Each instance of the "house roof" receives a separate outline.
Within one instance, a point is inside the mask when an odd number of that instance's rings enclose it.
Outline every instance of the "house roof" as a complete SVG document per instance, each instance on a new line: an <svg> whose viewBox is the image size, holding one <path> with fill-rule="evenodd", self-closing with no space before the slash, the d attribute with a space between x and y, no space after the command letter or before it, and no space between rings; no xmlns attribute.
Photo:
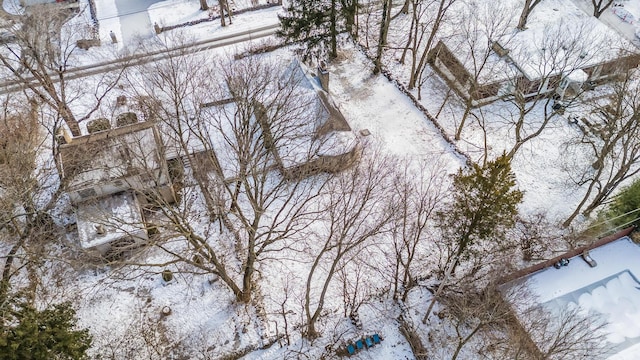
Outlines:
<svg viewBox="0 0 640 360"><path fill-rule="evenodd" d="M640 246L632 241L627 235L614 240L610 237L599 241L588 247L567 253L555 259L564 258L569 260L568 264L559 268L546 266L542 268L534 267L527 269L522 276L512 280L504 285L505 290L524 284L530 292L530 298L526 305L541 305L552 313L556 313L561 309L579 309L579 313L589 316L601 315L607 324L602 330L610 349L608 360L633 359L640 351ZM597 264L594 268L588 264L581 255L584 249L589 249L589 256ZM516 313L525 311L516 308Z"/></svg>
<svg viewBox="0 0 640 360"><path fill-rule="evenodd" d="M441 40L469 74L472 78L477 75L477 84L486 84L505 81L513 77L518 71L513 65L507 62L493 51L490 46L491 42L488 40L486 35L481 32L475 32L475 36L469 36L466 34L455 34Z"/></svg>
<svg viewBox="0 0 640 360"><path fill-rule="evenodd" d="M505 35L500 39L496 39L504 48L509 50L508 56L523 74L530 80L561 74L567 74L576 69L583 69L636 53L637 49L625 38L593 16L584 12L571 0L546 0L541 2L534 8L529 16L525 31L520 31L515 28L513 33Z"/></svg>
<svg viewBox="0 0 640 360"><path fill-rule="evenodd" d="M276 109L284 112L276 115L282 122L272 124L273 130L278 133L278 164L274 162L273 166L282 166L287 169L308 161L316 156L348 153L355 144L355 137L343 115L320 86L318 79L308 75L306 70L296 59L285 67L279 78L280 82L286 84L295 84L295 91L288 100L290 103L287 109ZM188 147L190 154L214 149L224 177L228 179L236 178L240 169L234 151L234 140L228 137L233 134L233 130L237 106L233 98L208 104L201 109L200 119L181 119L183 131L182 140ZM167 148L168 158L185 155L176 135L174 123L174 129L162 125L161 132ZM265 111L277 111L267 107ZM252 121L258 121L253 114ZM260 131L256 136L262 136ZM205 133L205 138L200 137ZM274 86L274 91L278 91Z"/></svg>
<svg viewBox="0 0 640 360"><path fill-rule="evenodd" d="M545 77L563 74L567 75L576 69L583 69L638 53L637 48L623 36L596 18L577 7L573 0L542 0L530 13L525 31L516 29L518 12L512 22L503 28L491 29L491 22L483 20L471 37L458 29L450 29L450 34L440 39L473 77L486 55L487 59L481 72L477 82L483 84L501 82L521 74L531 81ZM496 3L492 0L477 0L471 5L464 2L455 4L460 21L468 22L467 17L493 16L483 6L489 3ZM494 41L507 51L506 55L501 57L490 49ZM506 0L499 6L506 7L514 5L518 11L522 8L521 1L513 0L509 4ZM489 25L482 25L483 21Z"/></svg>
<svg viewBox="0 0 640 360"><path fill-rule="evenodd" d="M351 150L355 144L355 136L343 115L329 97L327 93L322 87L317 77L307 75L308 71L299 61L294 59L283 73L282 78L295 82L300 90L302 96L307 102L308 106L301 115L299 125L288 137L287 141L283 141L278 149L284 168L290 168L308 161L312 158L330 153L344 154Z"/></svg>
<svg viewBox="0 0 640 360"><path fill-rule="evenodd" d="M89 186L95 184L126 178L130 176L141 174L160 167L158 156L158 146L153 128L155 124L148 122L142 122L75 138L69 143L60 146L60 158L62 165L64 177L68 179L70 188Z"/></svg>
<svg viewBox="0 0 640 360"><path fill-rule="evenodd" d="M131 238L143 240L148 238L144 225L141 210L134 194L126 192L104 197L90 202L86 202L79 204L76 211L78 234L81 247L87 249L101 246L123 238Z"/></svg>

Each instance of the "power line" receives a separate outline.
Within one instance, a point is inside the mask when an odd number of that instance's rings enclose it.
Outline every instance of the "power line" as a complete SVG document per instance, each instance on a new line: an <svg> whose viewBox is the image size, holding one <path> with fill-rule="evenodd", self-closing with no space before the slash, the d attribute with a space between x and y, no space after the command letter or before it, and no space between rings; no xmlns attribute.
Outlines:
<svg viewBox="0 0 640 360"><path fill-rule="evenodd" d="M134 11L126 13L118 13L117 15L104 17L102 18L99 17L98 20L107 20L116 18L124 16L132 15L146 12L148 13L149 8L148 8L144 10ZM167 4L161 5L154 8L163 8L175 5L173 3L169 3ZM116 8L117 10L117 5Z"/></svg>
<svg viewBox="0 0 640 360"><path fill-rule="evenodd" d="M609 223L609 222L636 212L640 211L640 208L636 208L636 209L630 211L612 218L609 218L605 220L594 224L586 228L587 229L584 230L593 228L603 224Z"/></svg>

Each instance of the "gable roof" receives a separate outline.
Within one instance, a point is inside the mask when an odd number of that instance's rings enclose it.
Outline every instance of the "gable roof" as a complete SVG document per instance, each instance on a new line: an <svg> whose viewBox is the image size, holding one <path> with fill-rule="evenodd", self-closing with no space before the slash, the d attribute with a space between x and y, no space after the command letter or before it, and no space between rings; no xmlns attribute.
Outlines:
<svg viewBox="0 0 640 360"><path fill-rule="evenodd" d="M578 8L572 0L546 0L537 5L529 16L526 29L522 31L515 29L514 33L497 40L504 48L510 50L508 56L518 68L529 80L533 80L562 73L568 73L575 69L582 69L608 62L637 53L636 47L624 37L598 19Z"/></svg>
<svg viewBox="0 0 640 360"><path fill-rule="evenodd" d="M355 137L345 118L321 86L317 78L309 75L303 65L297 60L293 60L283 69L278 78L279 84L273 84L275 92L277 86L289 86L295 84L293 100L298 103L292 105L291 113L286 114L286 124L276 124L280 133L278 140L277 155L272 165L279 168L288 169L309 161L312 157L348 153L355 145ZM188 152L193 154L214 149L224 179L234 179L237 175L240 167L233 153L233 146L225 136L233 135L234 118L237 106L233 99L226 99L203 105L200 114L203 119L181 119L183 132L182 140L188 148ZM160 130L167 148L168 158L186 155L174 131L161 125ZM259 121L254 113L251 121ZM267 112L272 110L267 108Z"/></svg>
<svg viewBox="0 0 640 360"><path fill-rule="evenodd" d="M503 30L482 29L474 31L470 35L455 28L450 29L450 34L439 39L471 75L477 73L475 62L487 59L479 75L478 84L487 84L506 81L522 74L530 81L557 75L569 75L574 69L583 69L638 54L638 49L623 36L598 19L582 10L571 0L542 0L530 13L525 31L516 29L516 19ZM492 0L477 0L470 5L465 3L456 3L455 11L464 13L462 17L487 15L472 13L478 6L496 2ZM493 43L504 49L505 54L497 54L490 48ZM506 7L522 2L515 0L506 0L500 5ZM498 33L489 35L493 30Z"/></svg>

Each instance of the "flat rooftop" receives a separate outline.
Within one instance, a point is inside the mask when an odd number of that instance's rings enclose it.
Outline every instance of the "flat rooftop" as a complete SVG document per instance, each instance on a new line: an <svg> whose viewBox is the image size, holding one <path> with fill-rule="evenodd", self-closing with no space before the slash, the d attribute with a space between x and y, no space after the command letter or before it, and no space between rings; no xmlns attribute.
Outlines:
<svg viewBox="0 0 640 360"><path fill-rule="evenodd" d="M607 322L603 330L611 349L609 360L626 360L637 359L640 352L640 247L628 237L624 237L591 250L590 257L597 262L597 266L592 267L580 256L571 257L569 264L559 268L549 267L522 278L527 288L531 292L536 304L542 305L553 313L561 309L578 308L580 313L587 315L599 315Z"/></svg>
<svg viewBox="0 0 640 360"><path fill-rule="evenodd" d="M100 199L79 204L76 211L77 217L77 226L80 244L83 249L96 248L111 243L118 240L129 238L136 240L147 240L148 238L144 225L143 218L140 207L135 196L128 192L116 194L107 196Z"/></svg>

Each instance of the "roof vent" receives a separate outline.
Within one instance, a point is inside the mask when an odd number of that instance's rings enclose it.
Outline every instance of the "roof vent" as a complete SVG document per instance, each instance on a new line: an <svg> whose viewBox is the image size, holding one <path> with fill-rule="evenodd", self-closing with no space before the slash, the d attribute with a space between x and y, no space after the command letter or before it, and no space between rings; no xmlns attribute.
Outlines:
<svg viewBox="0 0 640 360"><path fill-rule="evenodd" d="M96 232L98 235L102 235L106 234L106 231L103 224L98 224L94 225Z"/></svg>

